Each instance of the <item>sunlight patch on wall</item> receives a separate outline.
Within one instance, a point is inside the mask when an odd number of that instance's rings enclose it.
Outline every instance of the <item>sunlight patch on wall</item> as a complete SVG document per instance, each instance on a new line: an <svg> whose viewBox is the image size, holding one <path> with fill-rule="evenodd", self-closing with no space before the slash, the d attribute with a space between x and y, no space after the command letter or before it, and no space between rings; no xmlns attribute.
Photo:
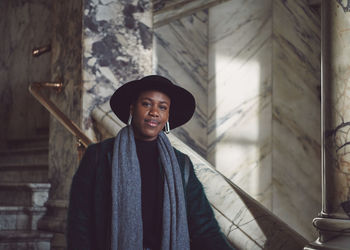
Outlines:
<svg viewBox="0 0 350 250"><path fill-rule="evenodd" d="M234 179L236 183L245 182L249 192L255 193L259 192L259 170L260 148L259 144L260 130L260 126L259 122L260 118L259 110L261 90L260 89L260 66L258 62L254 61L244 61L230 58L224 55L217 55L215 64L216 72L214 82L215 80L215 128L212 134L215 134L215 165L218 170L231 179Z"/></svg>

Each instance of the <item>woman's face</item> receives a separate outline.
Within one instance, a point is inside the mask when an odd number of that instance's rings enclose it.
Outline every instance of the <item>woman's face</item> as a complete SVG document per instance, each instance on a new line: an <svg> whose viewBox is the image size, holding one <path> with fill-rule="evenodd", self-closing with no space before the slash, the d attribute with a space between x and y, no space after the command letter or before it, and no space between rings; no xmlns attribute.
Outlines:
<svg viewBox="0 0 350 250"><path fill-rule="evenodd" d="M132 120L132 124L134 131L135 138L145 141L151 141L156 139L159 133L164 127L169 118L170 98L165 94L161 92L154 90L147 91L141 92L138 98L135 103L130 106L130 112L133 116Z"/></svg>

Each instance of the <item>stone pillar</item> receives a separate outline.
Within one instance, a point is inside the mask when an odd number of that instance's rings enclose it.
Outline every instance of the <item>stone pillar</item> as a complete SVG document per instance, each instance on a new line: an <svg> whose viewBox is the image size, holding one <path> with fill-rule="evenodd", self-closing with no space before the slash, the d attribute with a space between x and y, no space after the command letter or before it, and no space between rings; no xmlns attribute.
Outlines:
<svg viewBox="0 0 350 250"><path fill-rule="evenodd" d="M350 132L350 56L350 1L332 0L322 0L322 7L322 116L322 210L318 217L314 219L313 223L319 232L319 237L316 242L310 244L304 249L349 249L350 243L350 222L349 218L350 212Z"/></svg>
<svg viewBox="0 0 350 250"><path fill-rule="evenodd" d="M96 107L110 113L109 100L114 91L123 83L130 80L139 78L152 72L152 32L151 28L152 18L150 0L121 1L117 0L83 0L77 1L64 0L54 1L53 14L52 63L52 81L62 81L64 85L64 91L57 95L52 95L53 100L64 113L87 133L91 139L96 139L95 130L90 114ZM51 187L49 198L47 203L48 213L40 223L40 229L56 233L51 245L54 250L65 249L65 239L66 219L71 181L78 166L78 155L76 145L76 138L52 117L50 125L49 160L49 180Z"/></svg>
<svg viewBox="0 0 350 250"><path fill-rule="evenodd" d="M67 117L79 125L80 123L82 110L81 99L81 84L82 80L81 73L82 64L81 61L82 45L81 41L82 25L82 1L77 1L64 0L60 1L54 1L52 11L52 38L51 45L52 49L51 70L51 81L56 82L62 82L64 86L63 91L58 94L51 92L51 99ZM47 213L43 219L39 222L38 229L55 233L50 248L56 250L65 248L65 238L64 234L66 226L66 216L67 212L69 191L72 177L78 164L78 156L76 144L76 138L65 129L55 118L51 117L49 131L49 165L48 176L51 187L48 201L45 205L47 208Z"/></svg>

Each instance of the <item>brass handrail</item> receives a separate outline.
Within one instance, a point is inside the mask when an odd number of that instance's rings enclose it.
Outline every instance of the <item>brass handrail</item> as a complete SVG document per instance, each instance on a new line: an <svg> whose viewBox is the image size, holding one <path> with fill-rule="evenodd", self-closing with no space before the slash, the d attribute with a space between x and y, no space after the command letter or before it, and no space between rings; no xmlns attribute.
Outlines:
<svg viewBox="0 0 350 250"><path fill-rule="evenodd" d="M56 91L60 92L64 84L60 83L44 82L38 83L40 82L34 82L29 85L29 90L32 95L59 121L65 128L77 138L78 147L82 146L86 149L89 144L94 143L94 141L90 140L80 128L71 120L51 101L41 93L41 89L45 87L52 88L56 89Z"/></svg>

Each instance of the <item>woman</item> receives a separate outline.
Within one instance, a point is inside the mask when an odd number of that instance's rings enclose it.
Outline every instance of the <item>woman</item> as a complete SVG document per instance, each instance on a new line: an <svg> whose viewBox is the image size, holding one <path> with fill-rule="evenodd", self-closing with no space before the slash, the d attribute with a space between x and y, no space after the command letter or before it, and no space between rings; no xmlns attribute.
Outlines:
<svg viewBox="0 0 350 250"><path fill-rule="evenodd" d="M127 250L150 249L154 250L219 249L232 249L221 232L203 190L202 186L194 173L193 166L188 157L172 147L163 130L168 131L184 124L192 117L195 109L195 101L193 96L186 90L175 85L166 78L154 74L125 84L116 91L111 98L110 104L113 111L119 119L128 124L118 134L116 138L109 139L95 145L89 146L73 179L70 196L67 239L68 249L114 249Z"/></svg>

